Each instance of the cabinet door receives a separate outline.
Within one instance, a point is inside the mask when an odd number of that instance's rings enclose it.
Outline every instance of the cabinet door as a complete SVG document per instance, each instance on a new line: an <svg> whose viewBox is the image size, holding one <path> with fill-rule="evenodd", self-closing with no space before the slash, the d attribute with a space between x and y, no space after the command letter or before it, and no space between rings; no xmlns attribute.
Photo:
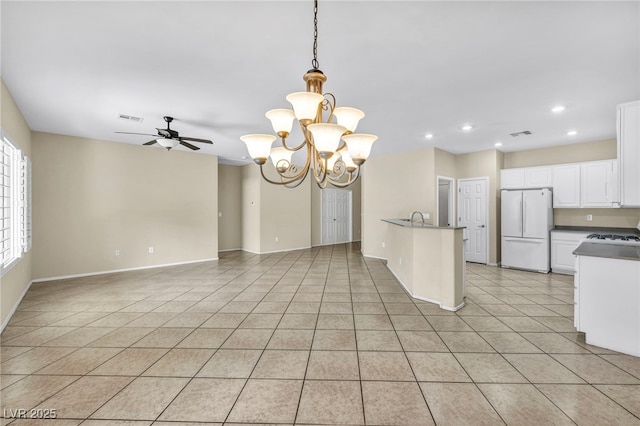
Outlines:
<svg viewBox="0 0 640 426"><path fill-rule="evenodd" d="M501 189L521 189L525 187L524 169L502 169L501 172Z"/></svg>
<svg viewBox="0 0 640 426"><path fill-rule="evenodd" d="M581 164L581 207L614 207L615 198L617 198L615 194L617 186L613 179L617 171L615 159L614 160L591 162Z"/></svg>
<svg viewBox="0 0 640 426"><path fill-rule="evenodd" d="M551 268L554 273L562 273L571 274L575 272L575 263L576 257L573 255L573 251L578 247L579 242L568 240L559 240L552 237L551 242Z"/></svg>
<svg viewBox="0 0 640 426"><path fill-rule="evenodd" d="M553 208L575 208L580 207L580 164L570 164L566 165L554 166L553 177Z"/></svg>
<svg viewBox="0 0 640 426"><path fill-rule="evenodd" d="M552 167L533 167L529 168L525 168L524 170L525 188L545 188L552 187L553 183L552 176L553 175L552 171L553 171Z"/></svg>
<svg viewBox="0 0 640 426"><path fill-rule="evenodd" d="M618 125L617 130L620 183L620 199L622 207L640 207L640 101L618 105Z"/></svg>

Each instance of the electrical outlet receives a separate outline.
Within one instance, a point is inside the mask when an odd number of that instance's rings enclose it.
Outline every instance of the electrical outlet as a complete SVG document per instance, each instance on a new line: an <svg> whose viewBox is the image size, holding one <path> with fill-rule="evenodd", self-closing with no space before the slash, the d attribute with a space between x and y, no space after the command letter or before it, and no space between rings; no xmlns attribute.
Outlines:
<svg viewBox="0 0 640 426"><path fill-rule="evenodd" d="M120 255L120 251L121 250L117 249L115 251L115 256L119 256Z"/></svg>
<svg viewBox="0 0 640 426"><path fill-rule="evenodd" d="M381 245L382 248L385 248L386 247L386 243L384 242L382 242Z"/></svg>
<svg viewBox="0 0 640 426"><path fill-rule="evenodd" d="M279 242L279 237L276 236L275 238L275 242Z"/></svg>
<svg viewBox="0 0 640 426"><path fill-rule="evenodd" d="M399 261L399 265L402 265L402 259L400 256Z"/></svg>
<svg viewBox="0 0 640 426"><path fill-rule="evenodd" d="M591 214L587 214L586 216L586 220L588 221L592 221L593 219L593 215Z"/></svg>
<svg viewBox="0 0 640 426"><path fill-rule="evenodd" d="M224 216L223 215L221 211L218 213L219 218L220 217Z"/></svg>
<svg viewBox="0 0 640 426"><path fill-rule="evenodd" d="M153 254L154 252L154 247L149 247L148 252L150 253L148 254Z"/></svg>

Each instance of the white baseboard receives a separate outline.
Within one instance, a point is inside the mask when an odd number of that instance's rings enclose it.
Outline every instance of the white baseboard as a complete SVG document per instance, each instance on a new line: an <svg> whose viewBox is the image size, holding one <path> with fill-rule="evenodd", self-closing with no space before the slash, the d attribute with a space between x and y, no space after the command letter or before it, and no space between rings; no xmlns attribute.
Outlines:
<svg viewBox="0 0 640 426"><path fill-rule="evenodd" d="M218 252L224 252L239 251L243 251L243 249L241 248L235 248L233 249L226 249L218 250Z"/></svg>
<svg viewBox="0 0 640 426"><path fill-rule="evenodd" d="M245 249L240 249L243 251L254 254L259 255L270 254L288 252L300 250L310 249L312 247L310 246L306 246L304 247L294 248L288 249L271 251L259 252L251 250Z"/></svg>
<svg viewBox="0 0 640 426"><path fill-rule="evenodd" d="M0 333L4 330L10 320L16 311L21 302L33 283L33 281L31 281L25 288L10 311L9 313L0 326Z"/></svg>
<svg viewBox="0 0 640 426"><path fill-rule="evenodd" d="M149 269L189 264L213 261L219 260L219 257L213 258L196 260L154 265L145 266L128 268L111 270L100 271L85 273L51 277L34 279L30 283L53 281L65 279L85 277L99 275L114 273Z"/></svg>
<svg viewBox="0 0 640 426"><path fill-rule="evenodd" d="M413 298L431 303L436 304L443 310L455 312L465 306L464 300L460 305L451 307L445 305L440 301L433 299L428 298L414 295L396 274L396 273L388 267L387 268L394 276L397 280L407 292Z"/></svg>
<svg viewBox="0 0 640 426"><path fill-rule="evenodd" d="M499 266L499 263L487 263L488 266L492 266L497 267Z"/></svg>
<svg viewBox="0 0 640 426"><path fill-rule="evenodd" d="M364 258L365 257L376 259L383 260L385 260L386 262L387 258L378 256L368 255L364 253L361 252Z"/></svg>

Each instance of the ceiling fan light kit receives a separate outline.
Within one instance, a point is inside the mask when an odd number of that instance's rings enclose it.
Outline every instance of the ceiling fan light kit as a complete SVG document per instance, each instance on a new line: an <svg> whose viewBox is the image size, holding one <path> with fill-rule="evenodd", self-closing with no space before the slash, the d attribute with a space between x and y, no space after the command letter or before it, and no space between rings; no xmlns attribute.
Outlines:
<svg viewBox="0 0 640 426"><path fill-rule="evenodd" d="M261 170L262 177L270 183L293 188L301 184L311 170L316 182L321 189L330 184L337 187L347 187L357 179L360 173L360 168L370 154L372 145L378 138L373 134L354 134L359 122L365 115L361 110L349 107L336 107L336 99L332 93L323 93L323 85L327 78L319 68L317 57L317 20L318 0L314 0L314 34L312 68L302 77L306 84L306 91L292 93L286 96L286 100L291 103L293 109L275 109L268 111L265 115L271 122L273 129L277 136L265 134L255 134L245 135L240 138L246 145L251 157ZM304 140L297 146L289 146L287 140L292 130L294 118L298 121ZM270 157L280 180L274 180L265 175L264 165ZM306 163L301 167L292 162L292 154L306 148ZM272 147L273 142L279 137L281 141L281 146ZM337 124L331 121L335 116Z"/></svg>

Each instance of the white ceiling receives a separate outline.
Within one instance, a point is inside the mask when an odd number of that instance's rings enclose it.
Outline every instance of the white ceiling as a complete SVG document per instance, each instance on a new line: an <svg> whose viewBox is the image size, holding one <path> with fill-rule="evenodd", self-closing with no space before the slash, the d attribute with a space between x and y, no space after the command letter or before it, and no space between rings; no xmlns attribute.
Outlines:
<svg viewBox="0 0 640 426"><path fill-rule="evenodd" d="M432 146L456 153L493 149L495 141L503 141L502 151L512 151L615 137L615 104L640 99L640 2L524 2L338 1L320 0L318 62L328 78L324 90L335 94L339 105L357 107L367 112L357 131L379 135L372 156ZM32 130L137 144L145 143L150 137L119 135L115 131L154 133L156 127L164 127L163 115L177 117L172 126L183 136L213 139L214 144L199 151L219 155L224 162L242 161L247 154L240 134L273 132L264 114L270 108L290 107L284 98L290 92L305 90L302 75L311 67L312 1L255 1L31 2L1 1L2 36L1 74ZM117 119L120 113L144 117L140 124ZM549 109L559 103L567 106L565 113L555 115ZM530 129L534 135L512 138L509 133ZM458 128L467 122L476 128L467 134ZM436 135L430 142L423 137L428 131ZM571 129L579 131L575 137L565 135Z"/></svg>

